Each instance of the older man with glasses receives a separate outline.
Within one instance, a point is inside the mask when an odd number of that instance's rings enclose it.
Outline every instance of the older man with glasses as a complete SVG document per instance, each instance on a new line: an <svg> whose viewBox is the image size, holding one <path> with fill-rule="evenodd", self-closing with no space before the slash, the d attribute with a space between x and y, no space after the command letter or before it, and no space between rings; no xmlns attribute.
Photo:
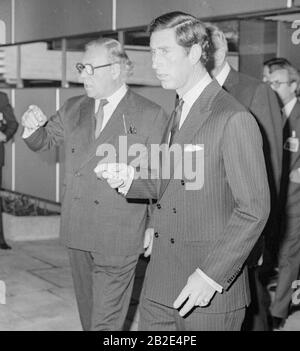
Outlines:
<svg viewBox="0 0 300 351"><path fill-rule="evenodd" d="M103 155L101 147L107 145L119 156L119 150L126 153L126 145L141 144L160 144L167 119L161 107L131 91L125 83L132 65L126 54L118 41L108 38L96 40L88 44L81 63L76 65L87 95L72 97L49 120L37 106L30 106L21 119L24 129L23 137L27 145L34 151L42 151L64 143L65 153L65 177L63 188L61 235L63 243L68 247L76 296L83 330L121 330L126 316L131 295L137 261L143 249L143 239L147 217L147 199L138 202L128 201L111 190L107 183L98 180L93 170ZM123 149L118 148L123 141Z"/></svg>
<svg viewBox="0 0 300 351"><path fill-rule="evenodd" d="M299 144L300 128L300 103L297 98L300 91L300 79L299 72L289 63L282 61L270 66L270 73L268 81L273 90L277 93L282 105L283 143L283 157L281 191L280 199L281 205L281 236L282 240L279 257L279 274L274 302L271 307L271 313L273 317L273 325L274 329L281 329L284 325L284 323L289 314L292 303L293 289L297 288L300 265L300 148Z"/></svg>

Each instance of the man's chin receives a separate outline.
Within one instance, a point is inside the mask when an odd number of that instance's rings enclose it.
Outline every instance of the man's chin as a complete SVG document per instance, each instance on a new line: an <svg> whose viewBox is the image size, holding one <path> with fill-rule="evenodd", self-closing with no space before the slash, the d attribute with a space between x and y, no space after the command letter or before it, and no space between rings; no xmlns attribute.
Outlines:
<svg viewBox="0 0 300 351"><path fill-rule="evenodd" d="M161 85L164 89L168 89L171 90L175 89L172 83L170 82L165 81L161 81Z"/></svg>

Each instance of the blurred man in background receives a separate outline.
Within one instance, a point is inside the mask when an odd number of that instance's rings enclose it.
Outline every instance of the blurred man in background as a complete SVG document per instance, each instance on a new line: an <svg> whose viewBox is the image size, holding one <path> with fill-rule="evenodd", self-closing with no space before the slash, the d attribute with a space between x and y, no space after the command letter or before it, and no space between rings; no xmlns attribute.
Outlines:
<svg viewBox="0 0 300 351"><path fill-rule="evenodd" d="M276 60L278 61L269 66L270 73L268 81L271 87L278 95L282 104L283 147L283 151L282 176L280 198L281 210L281 241L279 259L279 274L274 300L271 307L271 313L273 317L273 328L278 329L282 328L289 313L292 299L293 289L298 287L293 285L297 281L300 267L300 148L299 144L300 130L300 103L297 98L300 91L300 79L299 72L289 63L284 60Z"/></svg>

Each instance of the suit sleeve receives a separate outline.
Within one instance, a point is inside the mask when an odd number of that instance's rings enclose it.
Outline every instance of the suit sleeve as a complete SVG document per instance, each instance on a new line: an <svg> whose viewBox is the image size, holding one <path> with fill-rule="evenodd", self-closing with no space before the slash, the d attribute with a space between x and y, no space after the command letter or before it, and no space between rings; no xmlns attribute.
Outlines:
<svg viewBox="0 0 300 351"><path fill-rule="evenodd" d="M259 129L253 117L246 112L241 112L231 117L228 122L225 128L222 143L222 150L224 166L228 183L231 189L236 205L222 235L214 246L204 262L199 268L205 272L208 276L226 289L229 287L241 270L247 257L261 233L268 218L270 207L270 198L264 159L262 148L262 141Z"/></svg>
<svg viewBox="0 0 300 351"><path fill-rule="evenodd" d="M62 110L59 110L56 114L49 118L45 126L41 127L28 137L29 138L24 139L25 142L31 150L36 151L44 151L50 149L63 143L64 140L65 130L62 116L63 114Z"/></svg>
<svg viewBox="0 0 300 351"><path fill-rule="evenodd" d="M3 94L3 102L1 106L0 110L3 114L3 118L5 119L6 125L5 129L3 131L7 138L7 141L12 138L15 133L16 132L18 127L18 123L14 114L14 112L11 105L10 104L6 94Z"/></svg>

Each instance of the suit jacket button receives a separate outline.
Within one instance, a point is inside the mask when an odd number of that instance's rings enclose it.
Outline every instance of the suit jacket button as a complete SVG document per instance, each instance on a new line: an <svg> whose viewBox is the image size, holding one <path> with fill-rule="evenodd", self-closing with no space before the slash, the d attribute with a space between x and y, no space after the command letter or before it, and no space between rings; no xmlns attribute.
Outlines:
<svg viewBox="0 0 300 351"><path fill-rule="evenodd" d="M72 148L71 151L73 154L75 152L75 148Z"/></svg>
<svg viewBox="0 0 300 351"><path fill-rule="evenodd" d="M100 203L98 202L100 201L96 200L93 202L97 205Z"/></svg>
<svg viewBox="0 0 300 351"><path fill-rule="evenodd" d="M176 208L173 208L173 213L177 213L177 212Z"/></svg>
<svg viewBox="0 0 300 351"><path fill-rule="evenodd" d="M157 208L160 209L161 209L161 205L159 204L157 204Z"/></svg>
<svg viewBox="0 0 300 351"><path fill-rule="evenodd" d="M157 239L159 236L158 232L155 232L154 235Z"/></svg>
<svg viewBox="0 0 300 351"><path fill-rule="evenodd" d="M181 185L185 186L183 185L185 185L185 181L183 180L181 180Z"/></svg>
<svg viewBox="0 0 300 351"><path fill-rule="evenodd" d="M175 243L175 239L173 238L171 238L170 241L173 245Z"/></svg>
<svg viewBox="0 0 300 351"><path fill-rule="evenodd" d="M80 172L76 172L75 175L76 177L80 177L81 175L81 173Z"/></svg>

